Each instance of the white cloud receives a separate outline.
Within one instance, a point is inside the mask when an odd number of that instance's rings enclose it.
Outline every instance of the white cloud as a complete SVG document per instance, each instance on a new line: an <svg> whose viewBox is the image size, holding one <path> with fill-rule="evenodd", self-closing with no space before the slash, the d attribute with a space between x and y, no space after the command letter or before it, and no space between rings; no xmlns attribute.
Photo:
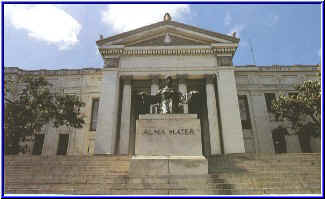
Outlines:
<svg viewBox="0 0 325 199"><path fill-rule="evenodd" d="M61 50L67 49L79 42L78 41L78 35L82 27L79 22L70 15L63 10L53 5L5 5L5 18L13 26L18 29L23 29L27 31L29 37L43 41L56 45Z"/></svg>
<svg viewBox="0 0 325 199"><path fill-rule="evenodd" d="M112 27L112 32L123 32L153 23L158 22L163 20L163 17L166 12L169 12L173 20L182 18L190 12L190 6L183 4L125 4L127 5L121 4L114 4L112 5L108 5L102 13L102 22Z"/></svg>
<svg viewBox="0 0 325 199"><path fill-rule="evenodd" d="M239 37L240 33L241 32L245 29L246 25L244 24L238 24L240 25L236 24L238 25L233 26L230 30L228 34L228 35L232 35L233 32L236 32L236 37Z"/></svg>
<svg viewBox="0 0 325 199"><path fill-rule="evenodd" d="M232 18L229 12L227 12L225 17L224 20L224 24L226 25L230 25L230 24L232 20Z"/></svg>

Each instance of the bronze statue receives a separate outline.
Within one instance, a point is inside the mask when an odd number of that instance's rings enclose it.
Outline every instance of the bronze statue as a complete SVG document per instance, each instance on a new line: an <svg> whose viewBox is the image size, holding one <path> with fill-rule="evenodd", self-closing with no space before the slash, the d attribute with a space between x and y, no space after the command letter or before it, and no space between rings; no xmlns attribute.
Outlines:
<svg viewBox="0 0 325 199"><path fill-rule="evenodd" d="M149 104L151 105L153 110L152 112L156 114L162 114L181 113L182 111L182 104L187 104L191 99L193 95L198 93L198 91L191 91L185 94L184 95L172 87L172 80L171 76L166 76L164 86L159 89L156 95L149 95L141 91L138 95L140 96L141 102L143 104Z"/></svg>

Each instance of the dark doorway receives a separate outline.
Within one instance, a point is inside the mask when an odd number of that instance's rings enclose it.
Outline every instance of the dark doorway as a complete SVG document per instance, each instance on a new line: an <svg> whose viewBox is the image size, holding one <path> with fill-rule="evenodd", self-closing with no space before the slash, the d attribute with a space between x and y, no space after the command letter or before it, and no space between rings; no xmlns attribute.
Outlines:
<svg viewBox="0 0 325 199"><path fill-rule="evenodd" d="M274 145L275 153L286 153L287 151L287 146L285 138L285 134L282 132L276 130L272 132L272 136Z"/></svg>
<svg viewBox="0 0 325 199"><path fill-rule="evenodd" d="M191 91L199 91L199 93L193 96L191 100L188 105L188 107L189 113L198 114L199 119L200 117L205 110L204 111L204 106L206 106L205 99L206 99L205 96L206 95L204 87L204 81L200 80L190 80L188 84L188 92Z"/></svg>
<svg viewBox="0 0 325 199"><path fill-rule="evenodd" d="M35 140L32 153L34 155L40 155L42 152L44 141L44 134L36 134L35 136Z"/></svg>
<svg viewBox="0 0 325 199"><path fill-rule="evenodd" d="M60 134L59 136L59 140L57 152L57 155L66 155L68 147L69 138L69 134Z"/></svg>
<svg viewBox="0 0 325 199"><path fill-rule="evenodd" d="M200 119L202 140L202 152L204 156L209 156L210 154L210 140L209 135L207 107L206 100L205 81L206 80L203 79L199 80L190 80L187 82L188 88L188 92L191 91L199 91L199 94L193 96L191 100L188 105L188 109L190 114L196 114L198 115L198 119Z"/></svg>
<svg viewBox="0 0 325 199"><path fill-rule="evenodd" d="M298 132L299 143L300 141L301 151L304 153L312 153L310 142L311 137L310 132L300 132L299 134Z"/></svg>

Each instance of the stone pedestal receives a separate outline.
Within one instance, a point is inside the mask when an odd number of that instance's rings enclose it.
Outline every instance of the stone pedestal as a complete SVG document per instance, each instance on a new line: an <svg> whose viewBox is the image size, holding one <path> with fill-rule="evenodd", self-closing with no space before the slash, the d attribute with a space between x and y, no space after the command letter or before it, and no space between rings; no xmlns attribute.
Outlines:
<svg viewBox="0 0 325 199"><path fill-rule="evenodd" d="M203 156L146 156L136 155L131 158L129 168L129 172L130 176L135 175L144 176L142 175L150 176L173 175L203 175L208 173L208 163L207 159Z"/></svg>
<svg viewBox="0 0 325 199"><path fill-rule="evenodd" d="M202 143L200 121L195 114L149 114L147 115L140 115L136 123L135 154L131 159L129 173L132 175L184 175L189 174L193 175L198 174L198 175L207 174L208 170L208 162L202 154Z"/></svg>

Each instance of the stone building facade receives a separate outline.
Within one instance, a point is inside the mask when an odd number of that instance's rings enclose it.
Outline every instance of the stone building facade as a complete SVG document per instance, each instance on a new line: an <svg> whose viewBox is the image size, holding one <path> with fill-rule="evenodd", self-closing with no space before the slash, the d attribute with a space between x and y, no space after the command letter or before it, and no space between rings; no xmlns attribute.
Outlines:
<svg viewBox="0 0 325 199"><path fill-rule="evenodd" d="M276 121L270 110L271 100L281 94L287 94L294 93L294 86L304 81L318 78L318 67L314 65L270 66L233 66L232 60L238 46L239 40L235 35L230 36L205 30L173 21L168 17L163 21L134 30L107 38L102 38L96 42L104 62L104 66L97 68L28 71L13 67L4 68L6 77L20 75L43 75L59 92L76 95L86 104L81 113L85 116L85 123L82 129L60 128L54 129L50 125L41 132L36 142L29 145L29 153L33 153L33 146L37 145L40 149L34 154L53 155L134 154L135 136L135 124L140 113L152 113L151 106L144 110L139 110L136 96L141 90L155 95L161 85L161 81L167 74L173 78L173 86L183 93L193 90L198 90L200 94L183 108L183 113L197 113L201 123L202 135L202 151L205 156L233 153L262 153L301 152L301 136L279 134L274 131L280 124L287 127L285 123ZM320 152L320 139L312 139L312 152ZM293 133L287 128L289 134Z"/></svg>

